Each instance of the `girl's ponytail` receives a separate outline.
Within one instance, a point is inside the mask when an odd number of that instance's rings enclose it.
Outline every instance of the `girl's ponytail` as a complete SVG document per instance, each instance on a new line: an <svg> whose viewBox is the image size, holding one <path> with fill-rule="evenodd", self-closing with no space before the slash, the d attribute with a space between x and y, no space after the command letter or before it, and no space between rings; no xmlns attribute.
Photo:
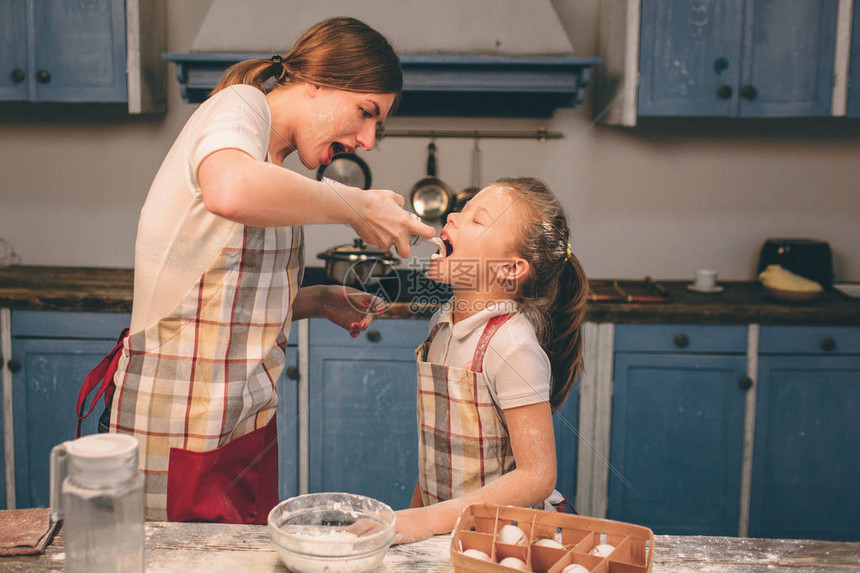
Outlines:
<svg viewBox="0 0 860 573"><path fill-rule="evenodd" d="M550 322L548 326L547 341L544 346L550 359L553 379L550 404L555 411L569 395L582 370L583 365L581 324L585 314L588 291L587 278L581 265L576 256L570 253L563 263L555 299L549 307Z"/></svg>
<svg viewBox="0 0 860 573"><path fill-rule="evenodd" d="M513 203L524 210L520 255L530 264L529 280L520 288L520 312L530 320L535 327L539 339L550 360L553 380L549 403L555 411L569 395L583 367L581 324L585 313L588 290L587 278L577 258L570 251L570 231L564 211L558 200L541 180L530 178L505 178L495 182L510 189Z"/></svg>

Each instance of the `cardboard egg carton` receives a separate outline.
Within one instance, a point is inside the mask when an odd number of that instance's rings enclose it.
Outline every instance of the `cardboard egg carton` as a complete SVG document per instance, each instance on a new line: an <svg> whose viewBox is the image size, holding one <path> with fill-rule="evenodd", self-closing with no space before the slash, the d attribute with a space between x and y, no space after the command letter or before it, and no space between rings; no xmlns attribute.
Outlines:
<svg viewBox="0 0 860 573"><path fill-rule="evenodd" d="M518 507L474 503L463 510L454 529L450 551L452 567L456 573L499 573L519 570L498 564L506 557L516 557L526 563L526 571L541 573L560 573L571 564L579 564L591 573L648 573L651 569L654 547L654 534L649 528L621 522ZM499 529L508 524L516 525L524 531L528 539L527 543L519 544L502 543L498 538ZM590 554L590 550L601 544L610 544L615 548L605 557ZM553 539L564 545L563 549L534 545L541 538ZM476 549L490 556L490 562L463 554L467 549Z"/></svg>

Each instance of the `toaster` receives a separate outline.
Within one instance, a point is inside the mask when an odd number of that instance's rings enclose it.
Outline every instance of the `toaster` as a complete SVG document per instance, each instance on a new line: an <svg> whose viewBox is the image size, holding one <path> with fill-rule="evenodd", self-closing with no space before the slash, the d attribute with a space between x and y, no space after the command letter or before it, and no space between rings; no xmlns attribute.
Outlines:
<svg viewBox="0 0 860 573"><path fill-rule="evenodd" d="M768 265L777 264L794 273L817 282L826 288L831 288L834 280L831 248L827 242L813 239L795 238L784 239L780 238L768 238L761 249L758 272L764 270Z"/></svg>

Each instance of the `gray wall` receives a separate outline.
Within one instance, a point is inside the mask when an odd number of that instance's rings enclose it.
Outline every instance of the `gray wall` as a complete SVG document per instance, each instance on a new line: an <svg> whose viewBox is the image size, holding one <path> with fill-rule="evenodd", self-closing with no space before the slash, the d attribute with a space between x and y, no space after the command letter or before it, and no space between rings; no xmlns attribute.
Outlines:
<svg viewBox="0 0 860 573"><path fill-rule="evenodd" d="M752 279L759 247L768 236L802 236L829 240L834 249L837 279L860 281L860 191L860 132L856 121L823 120L753 121L651 120L632 130L592 125L592 87L584 108L558 111L552 120L525 120L394 118L389 128L530 129L542 127L563 132L567 138L551 142L487 140L481 142L484 180L513 175L540 175L562 198L573 224L573 245L590 276L626 278L687 278L696 268L713 267L726 279ZM82 108L0 105L0 164L3 176L0 198L0 236L12 242L25 264L131 267L137 216L155 171L194 106L181 103L171 67L168 114L158 118L129 118L120 113ZM405 194L423 174L427 140L391 138L365 157L373 172L374 186L396 189ZM600 0L554 0L579 56L596 55ZM168 3L168 51L187 51L211 0L183 0ZM472 140L438 140L441 178L455 189L469 184ZM308 262L316 264L316 253L351 239L351 230L336 226L307 228ZM294 159L287 165L307 174Z"/></svg>

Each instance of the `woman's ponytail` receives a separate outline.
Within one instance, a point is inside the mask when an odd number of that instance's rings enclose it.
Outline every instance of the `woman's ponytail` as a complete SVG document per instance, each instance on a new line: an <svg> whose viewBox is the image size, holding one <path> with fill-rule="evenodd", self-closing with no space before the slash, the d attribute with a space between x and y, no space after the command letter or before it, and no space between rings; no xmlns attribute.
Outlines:
<svg viewBox="0 0 860 573"><path fill-rule="evenodd" d="M402 88L402 72L400 60L385 37L364 23L354 18L338 17L319 22L303 34L287 54L266 59L253 59L239 62L228 69L210 96L231 85L248 84L263 90L269 80L274 77L277 85L285 85L291 82L306 82L314 85L362 93L394 93L398 98Z"/></svg>
<svg viewBox="0 0 860 573"><path fill-rule="evenodd" d="M279 55L271 58L264 58L244 60L233 65L227 69L218 84L209 95L211 96L232 85L242 84L251 85L264 92L264 86L269 79L274 77L279 83L284 81L288 76L287 67Z"/></svg>

